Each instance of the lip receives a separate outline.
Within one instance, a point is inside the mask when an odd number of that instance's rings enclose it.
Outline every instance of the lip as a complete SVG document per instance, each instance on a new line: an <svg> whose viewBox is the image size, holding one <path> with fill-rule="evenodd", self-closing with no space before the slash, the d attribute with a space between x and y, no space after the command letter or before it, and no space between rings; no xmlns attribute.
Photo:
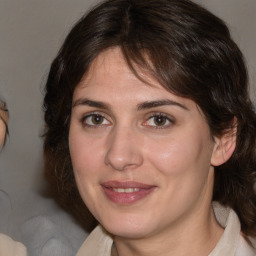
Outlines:
<svg viewBox="0 0 256 256"><path fill-rule="evenodd" d="M109 200L110 200L115 203L120 204L131 204L136 202L144 198L153 192L156 187L156 186L133 181L123 181L125 182L117 181L106 181L108 182L103 182L101 185L105 194Z"/></svg>

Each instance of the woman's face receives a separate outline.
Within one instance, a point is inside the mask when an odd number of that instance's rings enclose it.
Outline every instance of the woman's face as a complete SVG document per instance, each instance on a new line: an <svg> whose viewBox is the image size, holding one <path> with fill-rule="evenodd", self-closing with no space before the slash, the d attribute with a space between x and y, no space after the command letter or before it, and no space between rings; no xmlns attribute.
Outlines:
<svg viewBox="0 0 256 256"><path fill-rule="evenodd" d="M0 150L1 150L4 144L6 136L7 129L6 125L8 121L8 112L0 108ZM1 105L1 101L0 103Z"/></svg>
<svg viewBox="0 0 256 256"><path fill-rule="evenodd" d="M191 100L176 96L165 89L157 82L145 74L141 74L151 85L145 84L134 75L127 66L118 48L114 48L101 53L92 64L89 73L80 83L75 90L73 97L73 104L69 136L69 146L76 182L82 198L89 209L96 218L110 233L122 237L137 238L154 235L165 231L194 218L198 220L204 214L209 214L213 185L213 171L212 160L216 148L212 138L206 121L198 106Z"/></svg>

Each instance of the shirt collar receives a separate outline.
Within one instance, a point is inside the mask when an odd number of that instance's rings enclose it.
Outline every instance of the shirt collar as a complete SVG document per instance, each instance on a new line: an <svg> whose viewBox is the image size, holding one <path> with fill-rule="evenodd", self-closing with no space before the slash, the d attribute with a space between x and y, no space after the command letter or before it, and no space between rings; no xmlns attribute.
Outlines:
<svg viewBox="0 0 256 256"><path fill-rule="evenodd" d="M236 249L239 242L240 234L240 223L238 217L234 211L230 208L226 208L219 204L214 202L213 207L215 214L217 220L222 227L225 228L224 232L219 241L214 249L208 256L221 256L226 255L231 256L235 256ZM111 251L113 240L110 234L105 231L101 226L97 226L88 237L81 247L76 256L92 255L99 256L111 256Z"/></svg>
<svg viewBox="0 0 256 256"><path fill-rule="evenodd" d="M236 214L232 209L223 207L218 203L213 202L213 207L217 221L225 229L219 241L214 249L209 255L210 256L220 256L225 255L234 256L236 251L237 246L239 241L241 227L240 226L240 222L237 215Z"/></svg>

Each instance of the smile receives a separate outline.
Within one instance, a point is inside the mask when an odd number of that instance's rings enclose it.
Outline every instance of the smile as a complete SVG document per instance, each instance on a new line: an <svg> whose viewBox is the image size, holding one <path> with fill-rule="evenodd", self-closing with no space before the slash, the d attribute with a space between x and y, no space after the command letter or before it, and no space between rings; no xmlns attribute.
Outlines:
<svg viewBox="0 0 256 256"><path fill-rule="evenodd" d="M113 188L114 191L120 193L131 193L139 191L139 188Z"/></svg>
<svg viewBox="0 0 256 256"><path fill-rule="evenodd" d="M131 204L136 202L146 197L152 193L155 190L156 186L130 181L125 182L113 181L109 181L101 184L104 193L107 198L111 201L118 204Z"/></svg>

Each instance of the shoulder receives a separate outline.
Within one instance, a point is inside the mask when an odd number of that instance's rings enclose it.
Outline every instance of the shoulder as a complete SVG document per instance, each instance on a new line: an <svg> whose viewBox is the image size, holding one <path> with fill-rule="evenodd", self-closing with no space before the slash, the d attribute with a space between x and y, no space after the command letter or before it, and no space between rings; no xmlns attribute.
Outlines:
<svg viewBox="0 0 256 256"><path fill-rule="evenodd" d="M13 240L8 236L3 234L0 234L0 255L11 256L25 256L27 255L27 251L25 247L22 243L18 242L17 242Z"/></svg>

